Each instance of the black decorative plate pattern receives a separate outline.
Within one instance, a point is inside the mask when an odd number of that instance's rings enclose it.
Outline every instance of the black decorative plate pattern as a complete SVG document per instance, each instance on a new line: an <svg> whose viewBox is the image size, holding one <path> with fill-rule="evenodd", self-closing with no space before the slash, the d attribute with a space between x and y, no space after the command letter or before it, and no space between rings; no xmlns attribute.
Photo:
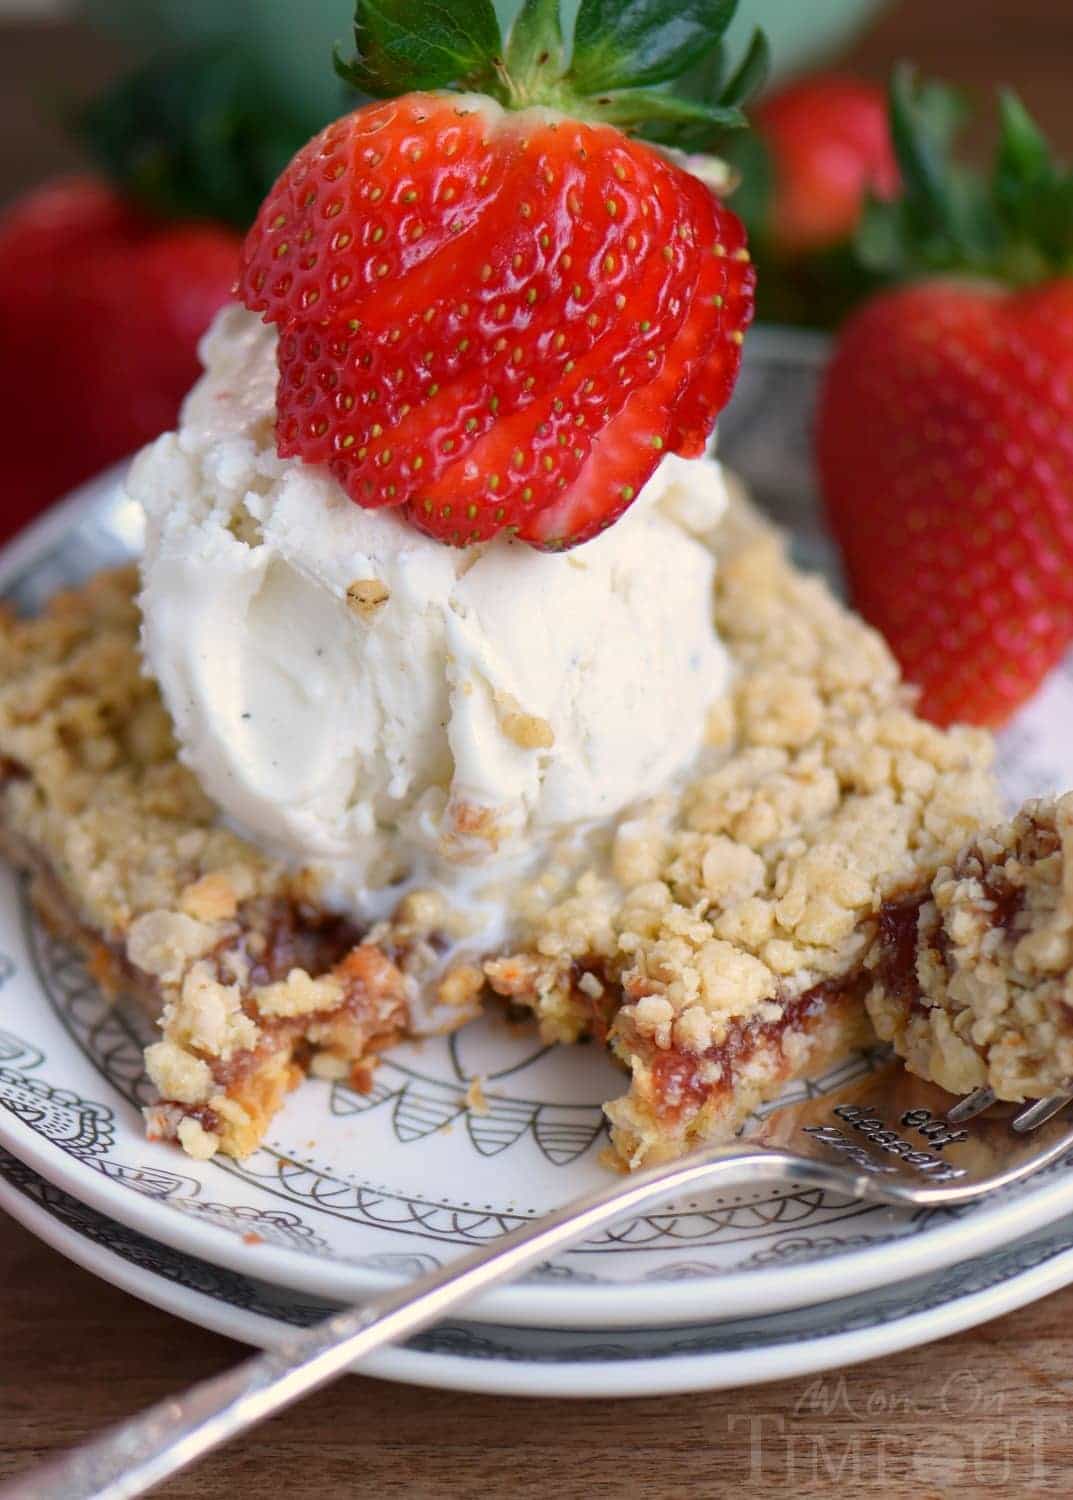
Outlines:
<svg viewBox="0 0 1073 1500"><path fill-rule="evenodd" d="M729 1384L734 1357L770 1350L810 1347L817 1369L831 1362L826 1347L848 1335L867 1335L966 1306L966 1324L978 1320L970 1302L1000 1287L1012 1302L1019 1281L1048 1266L1054 1286L1073 1278L1073 1217L1028 1240L930 1276L917 1278L881 1293L852 1297L776 1317L733 1320L712 1325L606 1335L447 1323L421 1334L405 1346L405 1352L531 1367L536 1389L551 1394L557 1387L539 1374L541 1367L566 1366L578 1374L584 1367L647 1364L653 1391L661 1389L664 1364L691 1361L698 1387L709 1373L718 1384ZM307 1326L328 1316L337 1304L296 1294L176 1251L112 1221L44 1180L9 1153L0 1149L0 1181L64 1228L156 1281L285 1328ZM211 1321L193 1300L173 1309L195 1321ZM254 1342L271 1341L271 1330L251 1325L247 1336ZM604 1375L593 1381L592 1394L608 1394ZM168 1301L143 1284L140 1293L155 1301ZM708 1362L716 1356L731 1366L716 1372ZM407 1379L407 1365L398 1363L394 1378ZM996 1306L980 1307L979 1317L993 1316ZM676 1370L675 1388L691 1383ZM743 1360L742 1384L749 1379ZM936 1332L945 1331L936 1316ZM863 1357L858 1347L850 1357Z"/></svg>

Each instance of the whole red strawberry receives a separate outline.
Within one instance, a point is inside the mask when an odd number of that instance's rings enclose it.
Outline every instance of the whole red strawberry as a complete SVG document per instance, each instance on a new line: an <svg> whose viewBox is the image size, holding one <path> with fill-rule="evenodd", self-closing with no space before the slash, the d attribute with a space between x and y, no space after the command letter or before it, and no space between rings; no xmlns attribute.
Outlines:
<svg viewBox="0 0 1073 1500"><path fill-rule="evenodd" d="M175 421L180 400L198 373L196 347L200 334L229 295L237 266L238 236L221 228L196 224L162 225L148 218L97 178L75 177L50 183L16 202L0 219L0 433L5 469L5 496L0 512L0 534L9 532L67 489L130 452Z"/></svg>
<svg viewBox="0 0 1073 1500"><path fill-rule="evenodd" d="M702 183L662 152L623 133L651 124L732 123L760 53L724 87L716 104L691 103L659 86L718 47L729 9L718 0L696 5L673 27L659 6L632 7L628 37L638 56L621 53L609 28L617 8L604 0L582 0L568 66L555 3L528 0L504 45L490 0L466 0L447 11L437 0L358 1L358 58L346 75L367 93L413 91L337 120L296 155L267 197L244 246L240 296L279 328L278 445L281 454L327 465L358 505L402 508L416 527L458 546L508 530L543 548L569 547L596 535L628 507L666 451L699 454L734 384L752 305L753 274L740 223ZM484 92L430 92L455 86Z"/></svg>
<svg viewBox="0 0 1073 1500"><path fill-rule="evenodd" d="M839 74L812 75L770 94L754 110L754 127L768 151L774 187L767 211L767 230L773 252L783 257L827 249L846 241L856 229L866 198L892 199L899 191L900 177L890 134L884 90L868 82Z"/></svg>
<svg viewBox="0 0 1073 1500"><path fill-rule="evenodd" d="M1057 167L1024 111L1011 96L1003 99L1003 130L992 194L965 178L955 193L939 168L940 150L921 150L922 119L906 75L895 85L895 115L903 142L907 196L876 242L898 248L902 270L915 267L913 246L923 244L930 263L949 271L873 297L846 325L828 373L819 410L818 456L827 510L845 556L854 602L885 633L908 678L921 687L921 710L935 720L999 725L1032 693L1073 640L1073 277L1046 278L1051 266L1073 263L1073 181ZM1014 288L998 279L1005 273L1043 277L1037 286ZM993 272L987 280L953 274L960 265Z"/></svg>

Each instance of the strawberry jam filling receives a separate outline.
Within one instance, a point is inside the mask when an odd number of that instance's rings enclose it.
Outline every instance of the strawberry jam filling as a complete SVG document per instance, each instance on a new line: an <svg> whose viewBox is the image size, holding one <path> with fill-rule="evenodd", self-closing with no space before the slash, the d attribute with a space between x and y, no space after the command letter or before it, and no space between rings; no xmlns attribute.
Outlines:
<svg viewBox="0 0 1073 1500"><path fill-rule="evenodd" d="M215 1081L226 1091L237 1089L279 1051L287 1051L299 1067L308 1061L309 1045L305 1038L310 1029L330 1027L335 1039L352 1042L356 1057L370 1046L396 1038L403 1031L409 1012L403 973L380 948L363 943L359 929L350 921L334 914L307 910L285 900L273 899L259 915L257 956L248 954L250 987L282 982L296 968L316 979L329 975L342 982L342 993L337 1005L282 1017L263 1017L252 998L245 1001L242 1009L257 1023L261 1035L255 1047L237 1052L225 1060L209 1058ZM234 944L226 939L214 951L220 981L226 983L239 955Z"/></svg>
<svg viewBox="0 0 1073 1500"><path fill-rule="evenodd" d="M315 978L329 971L362 940L362 932L354 922L336 914L303 907L282 898L275 897L244 905L240 913L240 930L257 934L256 952L250 951L250 939L246 939L250 985L264 985L285 979L292 969L299 968ZM228 982L227 959L235 956L235 944L226 938L216 948L214 955L220 982Z"/></svg>
<svg viewBox="0 0 1073 1500"><path fill-rule="evenodd" d="M778 1071L788 1074L793 1065L784 1055L784 1040L790 1035L808 1036L836 1011L860 1008L866 978L862 971L842 978L823 981L784 1003L779 1017L771 1020L740 1021L731 1025L722 1040L698 1054L672 1048L658 1051L650 1066L656 1109L665 1124L693 1115L710 1102L733 1093L746 1067L765 1053L780 1060Z"/></svg>
<svg viewBox="0 0 1073 1500"><path fill-rule="evenodd" d="M921 911L928 898L927 894L914 894L905 898L884 903L879 912L876 962L874 972L886 994L909 1010L921 1007L920 987L917 978L916 959Z"/></svg>
<svg viewBox="0 0 1073 1500"><path fill-rule="evenodd" d="M909 1012L927 1011L918 971L918 954L925 949L949 972L954 967L950 935L928 889L886 902L879 911L877 944L873 972L888 998ZM955 878L977 880L982 889L981 906L987 913L990 927L1015 940L1026 897L1024 888L1011 881L1004 867L986 864L986 857L977 845L962 854L953 871ZM1043 830L1041 856L1053 853L1057 840L1048 840Z"/></svg>

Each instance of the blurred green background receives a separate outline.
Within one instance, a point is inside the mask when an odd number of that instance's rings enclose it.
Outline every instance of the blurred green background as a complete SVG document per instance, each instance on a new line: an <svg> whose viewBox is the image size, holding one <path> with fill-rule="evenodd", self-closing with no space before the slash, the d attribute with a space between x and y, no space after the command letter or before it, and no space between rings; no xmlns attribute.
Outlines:
<svg viewBox="0 0 1073 1500"><path fill-rule="evenodd" d="M64 123L76 104L92 97L139 57L196 36L227 34L253 51L312 126L340 100L327 58L332 41L348 37L351 0L0 0L0 204L50 174L83 164L86 158ZM944 77L983 98L999 79L1017 86L1062 152L1073 157L1073 112L1070 108L1070 59L1073 54L1073 0L764 0L741 0L749 21L736 23L741 30L760 19L773 36L779 74L828 63L874 80L884 80L897 57L913 57L925 73ZM519 0L497 0L513 7Z"/></svg>
<svg viewBox="0 0 1073 1500"><path fill-rule="evenodd" d="M257 58L296 113L307 112L310 131L332 113L341 93L326 63L334 42L348 41L351 6L345 0L172 0L87 0L86 12L92 23L115 32L141 49L235 37ZM840 49L885 0L748 0L728 31L730 52L739 53L757 24L765 29L771 42L776 74L782 74L815 64ZM520 0L496 0L496 8L504 22L516 13ZM576 0L568 0L567 13L576 11Z"/></svg>

